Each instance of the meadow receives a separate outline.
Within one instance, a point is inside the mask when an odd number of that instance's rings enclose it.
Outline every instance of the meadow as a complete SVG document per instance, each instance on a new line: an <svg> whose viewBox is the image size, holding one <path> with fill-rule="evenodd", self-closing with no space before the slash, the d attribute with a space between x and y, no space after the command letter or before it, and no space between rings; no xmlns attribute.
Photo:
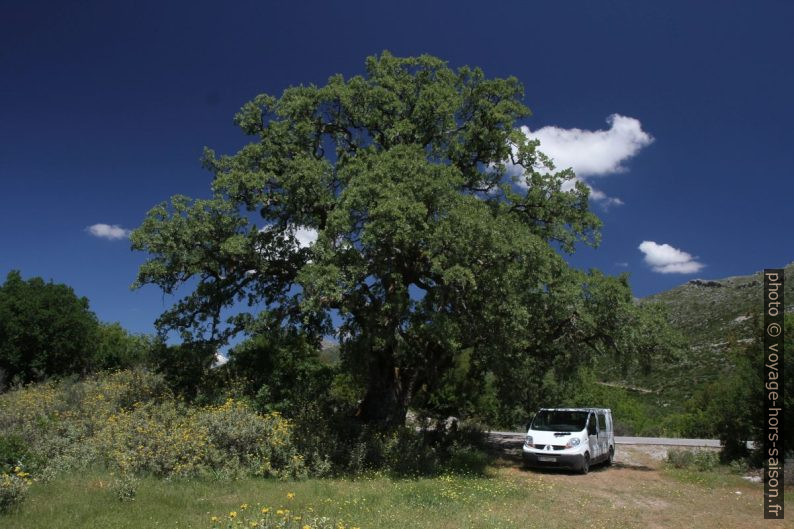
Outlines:
<svg viewBox="0 0 794 529"><path fill-rule="evenodd" d="M163 528L278 527L351 529L444 528L558 528L581 527L584 520L592 528L688 527L712 528L792 527L783 523L763 521L761 511L762 488L720 468L704 471L667 468L641 453L623 454L623 461L610 469L596 469L584 477L563 472L535 472L522 470L508 460L497 461L482 474L451 474L415 479L398 479L374 473L363 477L290 480L255 478L229 480L141 478L134 501L121 501L112 486L112 477L105 472L69 473L45 483L33 483L28 500L16 511L0 517L4 529L104 528ZM268 525L258 525L258 520L269 520Z"/></svg>
<svg viewBox="0 0 794 529"><path fill-rule="evenodd" d="M296 434L296 424L277 413L256 411L247 401L228 397L217 403L189 404L174 396L159 376L143 370L99 374L80 380L33 384L0 394L0 524L4 529L107 528L160 528L164 527L273 529L506 528L579 528L584 520L592 528L691 527L694 516L697 527L786 527L782 524L761 524L762 485L742 479L743 468L719 465L716 454L678 454L666 461L646 449L620 447L614 467L596 468L586 476L563 472L524 471L511 450L485 452L475 446L452 445L446 457L425 447L416 436L370 437L349 447L347 456L355 465L335 466L315 451L324 443L314 438L311 455ZM373 452L382 459L380 468L371 466Z"/></svg>

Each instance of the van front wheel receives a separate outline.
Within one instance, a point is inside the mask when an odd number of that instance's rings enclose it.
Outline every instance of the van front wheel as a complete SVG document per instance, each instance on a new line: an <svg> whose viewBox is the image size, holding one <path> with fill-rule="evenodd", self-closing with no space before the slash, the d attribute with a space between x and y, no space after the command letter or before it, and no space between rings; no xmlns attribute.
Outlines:
<svg viewBox="0 0 794 529"><path fill-rule="evenodd" d="M589 453L585 453L581 468L580 470L581 474L586 474L589 472L590 462L590 457Z"/></svg>

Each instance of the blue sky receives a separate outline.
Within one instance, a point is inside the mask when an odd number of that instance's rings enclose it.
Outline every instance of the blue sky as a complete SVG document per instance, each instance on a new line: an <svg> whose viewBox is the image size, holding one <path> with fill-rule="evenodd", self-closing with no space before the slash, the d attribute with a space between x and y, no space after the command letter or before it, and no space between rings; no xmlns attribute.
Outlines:
<svg viewBox="0 0 794 529"><path fill-rule="evenodd" d="M794 106L792 3L784 1L736 2L393 2L49 2L1 0L0 15L0 276L12 269L71 285L104 321L118 321L135 332L151 332L153 320L174 301L152 287L129 291L144 255L132 252L124 235L113 241L111 228L86 229L97 224L134 229L150 207L176 193L206 197L211 177L198 164L203 145L224 153L237 150L246 139L231 123L234 112L261 91L279 95L288 84L323 83L332 73L361 74L365 57L387 49L397 55L434 54L455 66L480 66L488 76L516 75L525 85L526 102L535 115L522 123L562 165L572 165L598 197L591 205L604 221L602 246L595 250L583 248L570 260L576 267L597 267L608 273L629 272L635 295L643 296L669 288L694 277L720 278L784 265L794 259L791 219Z"/></svg>

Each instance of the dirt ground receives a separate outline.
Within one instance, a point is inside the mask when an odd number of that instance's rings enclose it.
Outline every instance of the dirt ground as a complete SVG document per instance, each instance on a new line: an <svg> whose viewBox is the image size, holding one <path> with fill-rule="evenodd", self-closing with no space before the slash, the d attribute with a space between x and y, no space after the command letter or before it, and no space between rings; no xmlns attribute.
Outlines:
<svg viewBox="0 0 794 529"><path fill-rule="evenodd" d="M618 445L614 465L610 467L596 466L586 475L554 470L524 470L520 464L520 448L506 443L495 448L502 456L501 472L535 489L549 491L548 519L570 519L572 509L581 511L584 527L639 527L655 529L680 528L692 529L755 528L794 528L794 511L790 511L785 521L763 519L763 485L744 476L723 472L678 471L666 469L663 463L669 447L648 445ZM788 487L787 492L792 495L794 488Z"/></svg>

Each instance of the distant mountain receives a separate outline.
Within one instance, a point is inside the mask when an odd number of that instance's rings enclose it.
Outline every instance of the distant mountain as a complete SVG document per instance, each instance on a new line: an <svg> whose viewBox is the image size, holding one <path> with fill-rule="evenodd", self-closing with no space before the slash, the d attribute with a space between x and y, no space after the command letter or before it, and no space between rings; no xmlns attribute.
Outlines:
<svg viewBox="0 0 794 529"><path fill-rule="evenodd" d="M670 323L689 339L692 346L717 346L732 339L736 340L747 339L753 336L751 317L762 314L763 292L763 280L762 271L751 275L730 277L716 280L693 279L682 285L667 291L644 298L641 303L662 303L668 307ZM785 303L787 312L794 312L794 262L785 267Z"/></svg>
<svg viewBox="0 0 794 529"><path fill-rule="evenodd" d="M624 378L617 374L615 366L601 365L597 372L602 384L627 388L639 399L672 412L682 407L685 401L708 383L728 372L732 367L728 346L748 342L754 338L753 318L762 318L763 290L762 271L751 275L730 277L722 279L693 279L673 289L640 299L639 303L660 303L666 305L670 324L686 338L688 346L676 359L666 364L657 366L647 375L635 373ZM787 312L794 312L794 262L785 267L785 303Z"/></svg>

